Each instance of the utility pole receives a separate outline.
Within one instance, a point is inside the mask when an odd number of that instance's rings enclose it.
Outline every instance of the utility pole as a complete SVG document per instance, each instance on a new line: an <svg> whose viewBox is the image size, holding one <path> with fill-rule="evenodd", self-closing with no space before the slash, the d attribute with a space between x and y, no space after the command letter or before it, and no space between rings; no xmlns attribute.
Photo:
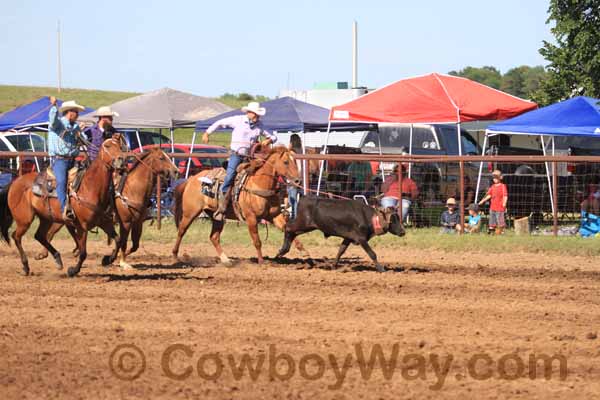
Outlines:
<svg viewBox="0 0 600 400"><path fill-rule="evenodd" d="M352 88L358 88L358 32L357 21L355 20L353 21L352 38Z"/></svg>
<svg viewBox="0 0 600 400"><path fill-rule="evenodd" d="M59 94L61 92L62 84L62 76L61 55L61 29L60 20L59 18L57 25L57 52L58 84L58 90Z"/></svg>

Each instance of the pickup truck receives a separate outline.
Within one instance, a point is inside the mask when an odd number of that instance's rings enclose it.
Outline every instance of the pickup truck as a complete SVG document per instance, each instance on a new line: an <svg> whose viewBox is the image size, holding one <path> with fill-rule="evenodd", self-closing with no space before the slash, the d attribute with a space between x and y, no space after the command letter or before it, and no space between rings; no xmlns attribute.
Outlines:
<svg viewBox="0 0 600 400"><path fill-rule="evenodd" d="M381 143L382 154L401 154L451 156L459 155L456 125L442 125L412 124L412 144L410 137L411 126L407 124L380 124L378 131L372 131L365 135L361 144L361 151L365 154L379 154L379 143ZM456 196L459 190L459 163L431 163L414 163L411 167L411 176L416 182L420 190L423 202L443 204L447 198ZM481 153L477 143L467 131L461 130L462 155L477 155ZM465 175L474 184L477 178L479 163L465 163ZM374 170L383 168L385 174L390 173L393 167L393 163L372 163Z"/></svg>

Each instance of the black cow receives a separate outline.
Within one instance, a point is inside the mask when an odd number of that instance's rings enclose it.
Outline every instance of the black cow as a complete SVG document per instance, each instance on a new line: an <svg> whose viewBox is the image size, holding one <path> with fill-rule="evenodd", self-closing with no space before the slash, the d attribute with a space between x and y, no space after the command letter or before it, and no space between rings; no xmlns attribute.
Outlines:
<svg viewBox="0 0 600 400"><path fill-rule="evenodd" d="M375 263L379 273L386 270L377 262L377 256L367 242L374 236L390 232L398 236L403 236L405 232L399 217L394 209L381 210L368 206L364 202L357 200L348 200L326 199L311 197L303 197L299 200L297 215L295 219L288 222L286 226L284 243L278 254L278 258L284 255L289 251L293 241L298 235L315 230L321 230L326 238L330 236L340 237L344 239L340 246L336 259L335 266L337 267L339 260L351 243L360 245Z"/></svg>

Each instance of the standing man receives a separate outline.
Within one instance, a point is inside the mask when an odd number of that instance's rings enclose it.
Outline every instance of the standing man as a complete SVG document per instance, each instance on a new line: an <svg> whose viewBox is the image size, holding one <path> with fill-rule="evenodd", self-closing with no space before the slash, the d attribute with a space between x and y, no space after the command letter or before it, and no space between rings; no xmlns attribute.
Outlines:
<svg viewBox="0 0 600 400"><path fill-rule="evenodd" d="M112 126L113 118L120 115L116 112L112 111L109 106L102 106L92 115L98 118L97 123L84 132L89 140L92 144L88 149L88 155L90 162L94 161L98 155L100 147L105 140L112 137L112 129L108 129Z"/></svg>
<svg viewBox="0 0 600 400"><path fill-rule="evenodd" d="M260 144L266 146L277 141L276 136L264 130L260 118L266 114L266 109L260 106L259 102L251 102L246 106L241 109L246 115L234 116L222 119L211 125L203 135L203 143L207 144L209 141L209 135L219 128L232 128L231 143L231 154L228 161L227 172L224 182L221 189L222 194L219 198L219 206L213 217L217 220L223 220L224 216L231 194L231 187L235 180L237 167L241 164L248 155L250 149L257 141L261 134L267 138Z"/></svg>
<svg viewBox="0 0 600 400"><path fill-rule="evenodd" d="M86 109L74 101L64 101L59 110L56 105L56 97L50 97L51 107L49 113L48 142L48 149L51 160L52 169L56 178L57 194L61 207L62 218L66 222L71 221L73 217L69 207L67 207L67 194L68 172L74 165L74 161L79 152L77 139L81 131L82 127L76 122L80 112ZM57 115L60 112L62 116Z"/></svg>

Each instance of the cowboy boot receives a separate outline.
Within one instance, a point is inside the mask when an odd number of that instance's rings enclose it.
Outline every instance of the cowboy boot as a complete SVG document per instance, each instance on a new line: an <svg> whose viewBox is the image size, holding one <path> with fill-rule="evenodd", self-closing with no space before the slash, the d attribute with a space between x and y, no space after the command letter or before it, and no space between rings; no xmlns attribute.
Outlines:
<svg viewBox="0 0 600 400"><path fill-rule="evenodd" d="M226 193L225 193L218 197L218 207L214 214L213 213L213 218L218 221L220 221L224 220L225 214L231 195L231 188L229 188Z"/></svg>

